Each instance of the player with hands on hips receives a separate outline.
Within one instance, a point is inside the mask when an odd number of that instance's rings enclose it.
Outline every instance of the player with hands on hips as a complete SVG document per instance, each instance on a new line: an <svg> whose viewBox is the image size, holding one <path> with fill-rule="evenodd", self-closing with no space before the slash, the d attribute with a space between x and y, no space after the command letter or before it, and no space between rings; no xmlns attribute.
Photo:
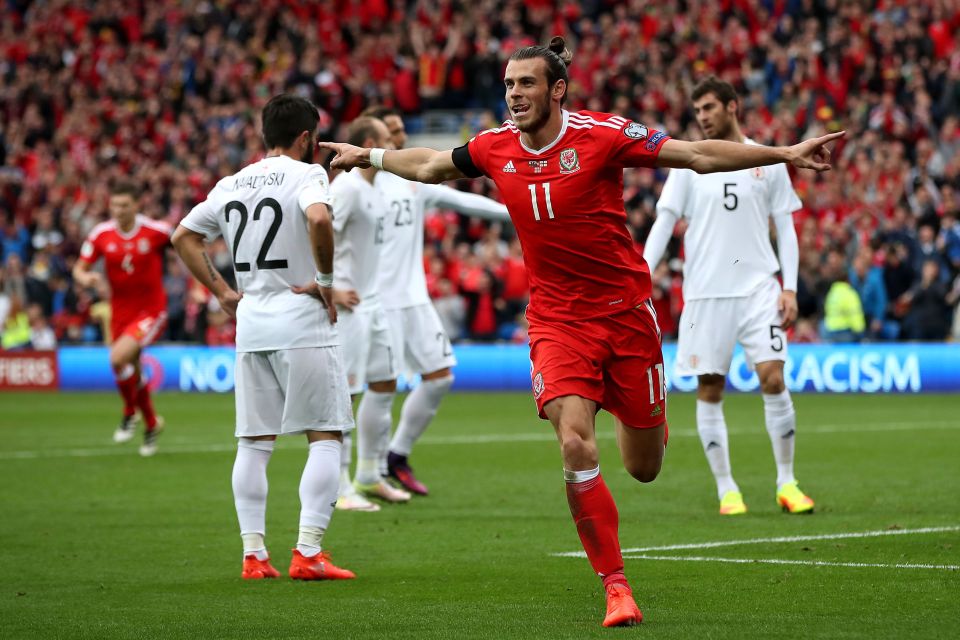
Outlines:
<svg viewBox="0 0 960 640"><path fill-rule="evenodd" d="M242 579L276 578L280 573L271 565L265 542L265 517L267 497L267 468L278 435L305 434L309 447L299 487L301 505L298 539L288 571L290 578L306 580L351 579L354 573L336 566L321 546L337 499L342 434L354 428L350 400L336 325L338 311L333 303L334 236L328 180L324 168L313 163L319 119L318 109L305 98L280 94L267 103L261 116L267 156L224 179L181 222L173 238L174 246L193 275L216 296L225 310L237 318L235 384L237 453L232 474L232 485L243 547ZM231 249L239 293L231 289L215 270L203 243L222 235Z"/></svg>

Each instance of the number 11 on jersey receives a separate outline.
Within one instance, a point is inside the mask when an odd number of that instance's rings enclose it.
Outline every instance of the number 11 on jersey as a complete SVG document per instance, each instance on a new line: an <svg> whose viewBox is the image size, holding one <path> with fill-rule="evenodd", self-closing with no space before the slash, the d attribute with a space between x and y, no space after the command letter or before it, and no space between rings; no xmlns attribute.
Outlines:
<svg viewBox="0 0 960 640"><path fill-rule="evenodd" d="M535 220L539 221L541 219L540 215L540 211L537 199L537 184L529 184L528 188L531 194L533 212ZM550 192L550 182L540 183L544 190L546 206L549 219L554 219L554 215Z"/></svg>

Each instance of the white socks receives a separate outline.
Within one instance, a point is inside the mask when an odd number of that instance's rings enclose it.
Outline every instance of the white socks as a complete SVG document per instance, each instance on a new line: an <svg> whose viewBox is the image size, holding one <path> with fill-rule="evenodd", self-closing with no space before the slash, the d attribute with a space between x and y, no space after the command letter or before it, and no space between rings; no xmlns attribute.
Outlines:
<svg viewBox="0 0 960 640"><path fill-rule="evenodd" d="M455 378L451 375L443 378L422 381L410 394L403 405L400 421L396 432L389 446L389 450L400 455L409 456L415 443L421 436L437 412L441 400L453 384Z"/></svg>
<svg viewBox="0 0 960 640"><path fill-rule="evenodd" d="M321 540L330 520L337 498L340 473L341 443L336 440L321 440L310 443L307 461L301 479L299 490L301 509L299 533L297 549L303 555L309 557L318 554L321 550Z"/></svg>
<svg viewBox="0 0 960 640"><path fill-rule="evenodd" d="M340 454L340 485L341 495L343 495L344 483L350 484L350 470L352 459L352 435L343 433Z"/></svg>
<svg viewBox="0 0 960 640"><path fill-rule="evenodd" d="M778 394L763 394L764 409L766 426L771 442L777 469L777 484L778 490L784 485L794 481L793 467L795 440L796 416L789 391L785 390Z"/></svg>
<svg viewBox="0 0 960 640"><path fill-rule="evenodd" d="M273 440L253 440L241 437L238 441L238 448L232 475L232 483L236 507L244 548L244 555L254 554L260 559L265 559L267 554L264 542L265 530L265 515L268 486L266 469L275 444Z"/></svg>
<svg viewBox="0 0 960 640"><path fill-rule="evenodd" d="M357 449L358 455L356 477L357 482L361 484L375 484L381 480L380 459L385 455L392 421L391 413L395 392L379 392L368 390L363 395L357 413Z"/></svg>
<svg viewBox="0 0 960 640"><path fill-rule="evenodd" d="M722 499L723 495L730 491L739 491L739 487L733 479L729 457L728 436L723 410L723 402L713 403L703 401L698 399L696 405L696 418L698 431L705 454L717 485L718 497Z"/></svg>

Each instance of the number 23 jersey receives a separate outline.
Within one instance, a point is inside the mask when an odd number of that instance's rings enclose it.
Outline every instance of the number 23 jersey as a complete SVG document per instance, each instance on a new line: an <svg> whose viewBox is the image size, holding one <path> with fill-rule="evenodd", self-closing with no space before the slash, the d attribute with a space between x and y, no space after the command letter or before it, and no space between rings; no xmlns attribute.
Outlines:
<svg viewBox="0 0 960 640"><path fill-rule="evenodd" d="M237 351L244 352L338 345L337 333L320 301L308 295L292 293L291 286L303 286L313 282L317 270L313 255L305 212L311 204L330 205L328 176L321 166L300 162L283 155L263 159L218 182L205 201L197 205L180 223L187 229L205 235L208 240L223 236L232 255L238 288L243 294L237 313Z"/></svg>
<svg viewBox="0 0 960 640"><path fill-rule="evenodd" d="M586 111L574 112L562 111L562 128L554 141L541 149L533 151L522 143L519 130L509 119L501 127L484 131L454 153L454 162L467 176L487 175L497 184L522 244L531 291L528 319L552 321L579 320L614 314L635 307L651 295L650 273L628 230L622 195L624 167L653 167L667 135L616 115Z"/></svg>

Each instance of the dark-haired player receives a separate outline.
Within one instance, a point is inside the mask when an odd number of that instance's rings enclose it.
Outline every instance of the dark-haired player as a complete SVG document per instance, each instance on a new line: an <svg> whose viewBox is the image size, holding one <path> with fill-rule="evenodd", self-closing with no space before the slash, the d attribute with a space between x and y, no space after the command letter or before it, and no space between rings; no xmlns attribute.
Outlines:
<svg viewBox="0 0 960 640"><path fill-rule="evenodd" d="M139 450L141 456L153 456L157 450L157 439L164 422L155 413L147 381L141 375L140 357L142 350L162 335L166 324L166 293L163 287L163 264L172 229L167 225L138 213L138 190L131 182L119 182L111 188L108 207L111 219L94 227L83 244L80 256L73 269L74 280L84 288L99 285L102 275L90 269L99 258L104 258L106 280L111 289L110 362L124 406L122 419L113 436L115 443L127 442L133 438L139 409L145 424L144 440Z"/></svg>
<svg viewBox="0 0 960 640"><path fill-rule="evenodd" d="M684 298L675 371L682 375L698 375L697 404L697 427L707 460L716 480L721 515L746 514L747 507L732 474L722 397L736 342L743 346L748 366L758 372L763 399L766 425L777 466L776 502L789 513L811 513L815 502L800 490L793 471L796 416L789 391L784 385L784 363L788 352L785 331L797 318L796 290L798 274L799 250L792 214L803 206L793 189L785 165L699 175L686 169L671 170L657 205L658 214L644 249L644 257L649 265L657 266L679 217L690 222L684 236ZM711 76L696 86L691 95L694 112L705 138L756 144L742 135L737 117L738 97L732 85ZM779 265L770 241L770 218L777 229ZM774 276L778 269L783 273L783 287Z"/></svg>
<svg viewBox="0 0 960 640"><path fill-rule="evenodd" d="M840 133L788 147L769 148L715 140L684 142L612 114L564 111L570 57L561 38L554 38L549 47L526 47L513 53L505 70L506 102L513 117L498 128L484 131L458 149L441 151L419 148L386 151L333 143L321 144L337 153L331 165L336 168L377 166L411 180L430 182L486 175L498 184L522 244L532 292L528 311L532 384L541 417L551 420L560 444L569 505L591 567L603 578L607 597L606 626L632 625L643 620L623 572L616 505L601 476L594 427L596 412L602 407L615 415L618 441L625 469L640 482L650 482L659 474L667 434L665 385L659 334L653 312L649 271L626 228L622 194L622 168L629 166L687 167L702 173L790 162L799 167L828 170L829 153L823 146Z"/></svg>
<svg viewBox="0 0 960 640"><path fill-rule="evenodd" d="M299 486L301 506L298 540L289 569L290 577L306 580L351 579L355 574L335 566L320 546L337 500L342 432L353 429L349 392L335 323L337 314L332 298L334 237L326 171L312 163L319 117L316 107L301 97L280 94L269 101L261 114L267 157L224 179L183 219L172 241L193 275L216 296L224 310L237 317L235 378L237 454L231 478L243 545L243 579L275 578L280 574L270 563L265 543L265 515L267 496L267 468L278 434L305 434L310 448ZM216 272L204 247L204 241L223 235L231 249L239 292L233 291Z"/></svg>

